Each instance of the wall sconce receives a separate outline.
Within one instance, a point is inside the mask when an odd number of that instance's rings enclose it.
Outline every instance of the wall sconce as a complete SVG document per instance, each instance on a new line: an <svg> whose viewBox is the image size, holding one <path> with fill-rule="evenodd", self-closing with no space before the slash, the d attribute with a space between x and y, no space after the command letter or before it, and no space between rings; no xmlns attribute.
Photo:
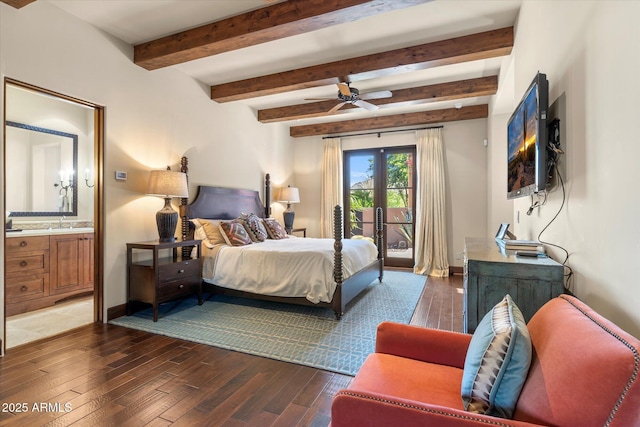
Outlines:
<svg viewBox="0 0 640 427"><path fill-rule="evenodd" d="M95 179L93 185L89 185L89 172L90 172L88 168L85 171L85 183L87 187L92 188L95 186Z"/></svg>
<svg viewBox="0 0 640 427"><path fill-rule="evenodd" d="M74 187L74 179L73 181L74 171L72 170L68 171L66 176L67 184L64 184L64 180L65 176L64 171L61 170L59 173L60 177L60 183L54 183L54 187L60 187L59 194L61 197L61 202L59 208L61 212L68 212L70 203L68 195L68 191Z"/></svg>
<svg viewBox="0 0 640 427"><path fill-rule="evenodd" d="M175 241L175 232L178 220L178 214L171 206L171 198L174 197L184 198L188 197L188 187L186 174L181 172L174 172L167 168L167 170L152 170L150 174L146 194L163 197L165 201L164 207L156 213L156 219L159 237L159 242L171 242Z"/></svg>
<svg viewBox="0 0 640 427"><path fill-rule="evenodd" d="M283 215L285 230L288 234L291 234L293 227L294 218L295 214L291 207L291 203L299 203L300 201L299 192L298 188L289 186L281 189L280 193L279 202L287 203L287 207Z"/></svg>

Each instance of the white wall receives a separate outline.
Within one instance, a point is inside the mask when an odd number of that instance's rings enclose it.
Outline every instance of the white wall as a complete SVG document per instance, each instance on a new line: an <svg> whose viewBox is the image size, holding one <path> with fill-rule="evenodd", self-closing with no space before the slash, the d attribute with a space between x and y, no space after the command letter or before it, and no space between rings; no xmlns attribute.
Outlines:
<svg viewBox="0 0 640 427"><path fill-rule="evenodd" d="M209 99L207 87L175 70L167 69L150 72L134 65L132 47L66 14L47 2L36 2L19 10L0 3L0 78L8 77L104 106L106 118L105 205L106 214L105 235L105 308L126 303L125 268L126 242L149 240L157 237L154 215L162 206L162 199L144 196L149 169L163 169L168 163L176 171L182 154L189 156L191 199L198 183L261 190L265 171L283 177L290 176L291 152L288 130L279 124L265 125L256 121L254 112L240 105L220 105ZM115 170L128 172L128 180L124 182L114 181ZM4 300L4 282L0 287L0 301ZM0 317L4 306L0 303Z"/></svg>
<svg viewBox="0 0 640 427"><path fill-rule="evenodd" d="M463 262L459 255L464 250L464 238L471 236L485 236L487 219L487 192L486 149L483 143L487 136L487 119L482 119L444 123L443 134L447 179L447 230L449 263L453 266L462 266ZM295 184L300 190L301 203L295 206L296 216L295 227L307 227L307 236L320 237L321 164L323 140L319 137L310 137L294 139L294 174ZM410 132L382 134L380 138L375 135L361 136L341 139L343 150L365 149L378 147L415 145L415 132Z"/></svg>
<svg viewBox="0 0 640 427"><path fill-rule="evenodd" d="M570 287L579 298L635 336L640 338L640 282L635 264L640 254L640 194L636 188L640 178L640 145L637 140L640 130L640 86L637 81L640 74L640 27L636 24L640 12L640 2L625 1L607 2L568 1L540 2L523 2L517 26L513 52L515 76L515 105L537 71L546 72L550 87L550 103L560 99L562 140L566 155L561 158L565 181L566 202L557 218L543 234L542 239L562 246L570 252L568 263L575 273ZM520 211L520 223L515 225L515 234L522 239L535 238L561 208L563 191L557 189L550 193L547 204L529 216L525 215L530 203L529 197L513 201L514 219ZM504 116L491 117L490 129L504 122ZM500 187L503 177L492 177L492 186ZM500 144L493 144L499 150L506 150L506 134ZM552 249L553 256L562 261L565 255L560 251Z"/></svg>

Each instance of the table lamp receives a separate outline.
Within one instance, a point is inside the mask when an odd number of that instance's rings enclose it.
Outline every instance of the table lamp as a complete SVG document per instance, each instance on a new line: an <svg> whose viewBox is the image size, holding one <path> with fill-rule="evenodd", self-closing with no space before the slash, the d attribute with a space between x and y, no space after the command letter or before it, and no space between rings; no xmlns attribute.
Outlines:
<svg viewBox="0 0 640 427"><path fill-rule="evenodd" d="M175 232L178 220L178 213L171 207L171 197L178 197L183 198L188 197L188 187L186 174L181 172L174 172L170 170L152 170L149 177L146 194L163 197L165 201L164 207L156 213L156 219L159 237L159 242L171 242L175 241Z"/></svg>
<svg viewBox="0 0 640 427"><path fill-rule="evenodd" d="M299 203L300 201L298 188L289 186L285 188L282 188L280 194L279 201L283 203L287 203L287 207L283 215L285 230L288 234L291 234L293 227L294 218L295 214L291 207L291 203Z"/></svg>

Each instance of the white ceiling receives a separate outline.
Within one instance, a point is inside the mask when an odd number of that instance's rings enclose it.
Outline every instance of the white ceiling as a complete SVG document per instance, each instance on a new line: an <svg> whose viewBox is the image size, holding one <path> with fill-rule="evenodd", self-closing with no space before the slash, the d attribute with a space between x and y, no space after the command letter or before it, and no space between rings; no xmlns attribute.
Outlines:
<svg viewBox="0 0 640 427"><path fill-rule="evenodd" d="M213 85L389 50L515 25L521 0L435 0L428 3L378 15L304 34L171 66L207 85ZM38 0L52 3L71 14L133 45L266 6L276 2L265 0ZM362 81L353 84L363 93L377 90L409 87L498 74L501 66L508 63L503 57L415 71ZM300 103L310 97L334 97L337 91L334 85L236 101L255 109L260 109ZM400 113L452 107L455 102L471 105L488 102L488 97L393 108L393 113ZM358 109L345 114L350 119L378 114ZM333 116L329 118L305 119L305 124L337 119Z"/></svg>

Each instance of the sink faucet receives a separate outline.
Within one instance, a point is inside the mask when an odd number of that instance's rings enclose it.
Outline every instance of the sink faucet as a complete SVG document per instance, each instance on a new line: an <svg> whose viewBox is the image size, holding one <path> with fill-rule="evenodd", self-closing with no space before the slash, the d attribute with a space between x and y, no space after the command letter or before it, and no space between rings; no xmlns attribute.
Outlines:
<svg viewBox="0 0 640 427"><path fill-rule="evenodd" d="M63 215L59 220L59 227L57 228L62 229L62 223L63 219L66 219L66 216Z"/></svg>

